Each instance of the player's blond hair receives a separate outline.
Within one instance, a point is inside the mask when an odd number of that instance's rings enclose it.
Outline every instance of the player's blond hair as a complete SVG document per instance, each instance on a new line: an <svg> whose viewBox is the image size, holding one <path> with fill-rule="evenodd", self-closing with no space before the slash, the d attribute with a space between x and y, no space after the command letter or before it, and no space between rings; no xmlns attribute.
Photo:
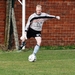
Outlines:
<svg viewBox="0 0 75 75"><path fill-rule="evenodd" d="M41 5L37 5L36 8L37 10L38 8L42 9L42 6Z"/></svg>
<svg viewBox="0 0 75 75"><path fill-rule="evenodd" d="M42 8L42 6L41 5L37 5L36 8L39 7L37 8Z"/></svg>

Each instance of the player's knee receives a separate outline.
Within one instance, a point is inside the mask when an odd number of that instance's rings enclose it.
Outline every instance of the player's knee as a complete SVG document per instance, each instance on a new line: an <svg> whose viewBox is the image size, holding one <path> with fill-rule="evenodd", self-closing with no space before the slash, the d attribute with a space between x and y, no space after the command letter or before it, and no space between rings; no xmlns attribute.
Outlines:
<svg viewBox="0 0 75 75"><path fill-rule="evenodd" d="M40 47L41 43L41 39L40 41L37 41L37 45L39 45Z"/></svg>
<svg viewBox="0 0 75 75"><path fill-rule="evenodd" d="M41 37L36 37L35 40L36 38L37 45L41 46L39 45L41 45L41 41L42 41Z"/></svg>
<svg viewBox="0 0 75 75"><path fill-rule="evenodd" d="M20 40L25 41L25 39L22 35L20 38Z"/></svg>

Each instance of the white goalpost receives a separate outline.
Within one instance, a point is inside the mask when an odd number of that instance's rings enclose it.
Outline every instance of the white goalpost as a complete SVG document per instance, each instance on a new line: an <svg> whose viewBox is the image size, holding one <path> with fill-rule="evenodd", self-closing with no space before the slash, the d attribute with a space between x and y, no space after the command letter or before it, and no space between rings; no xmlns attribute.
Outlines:
<svg viewBox="0 0 75 75"><path fill-rule="evenodd" d="M22 37L24 35L25 29L25 2L26 4L25 0L19 1L21 0L18 0L22 6ZM22 48L25 49L25 47Z"/></svg>
<svg viewBox="0 0 75 75"><path fill-rule="evenodd" d="M24 35L25 23L25 0L22 0L22 2L19 0L18 0L22 6L22 37Z"/></svg>

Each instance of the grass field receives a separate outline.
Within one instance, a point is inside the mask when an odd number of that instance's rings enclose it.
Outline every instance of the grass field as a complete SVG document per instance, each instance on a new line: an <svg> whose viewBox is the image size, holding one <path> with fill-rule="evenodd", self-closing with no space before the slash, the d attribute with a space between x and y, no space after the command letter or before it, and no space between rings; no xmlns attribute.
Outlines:
<svg viewBox="0 0 75 75"><path fill-rule="evenodd" d="M14 51L10 52L4 52L0 51L0 75L75 75L75 50L45 50L41 49L37 54L36 57L37 55L37 61L35 62L30 62L28 61L28 57L32 52L32 50L30 50L22 52L18 52Z"/></svg>

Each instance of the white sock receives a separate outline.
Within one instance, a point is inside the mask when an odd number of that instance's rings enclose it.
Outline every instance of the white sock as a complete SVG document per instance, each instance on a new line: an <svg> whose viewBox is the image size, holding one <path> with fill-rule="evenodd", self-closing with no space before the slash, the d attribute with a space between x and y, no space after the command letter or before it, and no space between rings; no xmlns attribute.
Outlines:
<svg viewBox="0 0 75 75"><path fill-rule="evenodd" d="M38 51L40 47L39 45L36 45L34 48L33 54L36 54Z"/></svg>

